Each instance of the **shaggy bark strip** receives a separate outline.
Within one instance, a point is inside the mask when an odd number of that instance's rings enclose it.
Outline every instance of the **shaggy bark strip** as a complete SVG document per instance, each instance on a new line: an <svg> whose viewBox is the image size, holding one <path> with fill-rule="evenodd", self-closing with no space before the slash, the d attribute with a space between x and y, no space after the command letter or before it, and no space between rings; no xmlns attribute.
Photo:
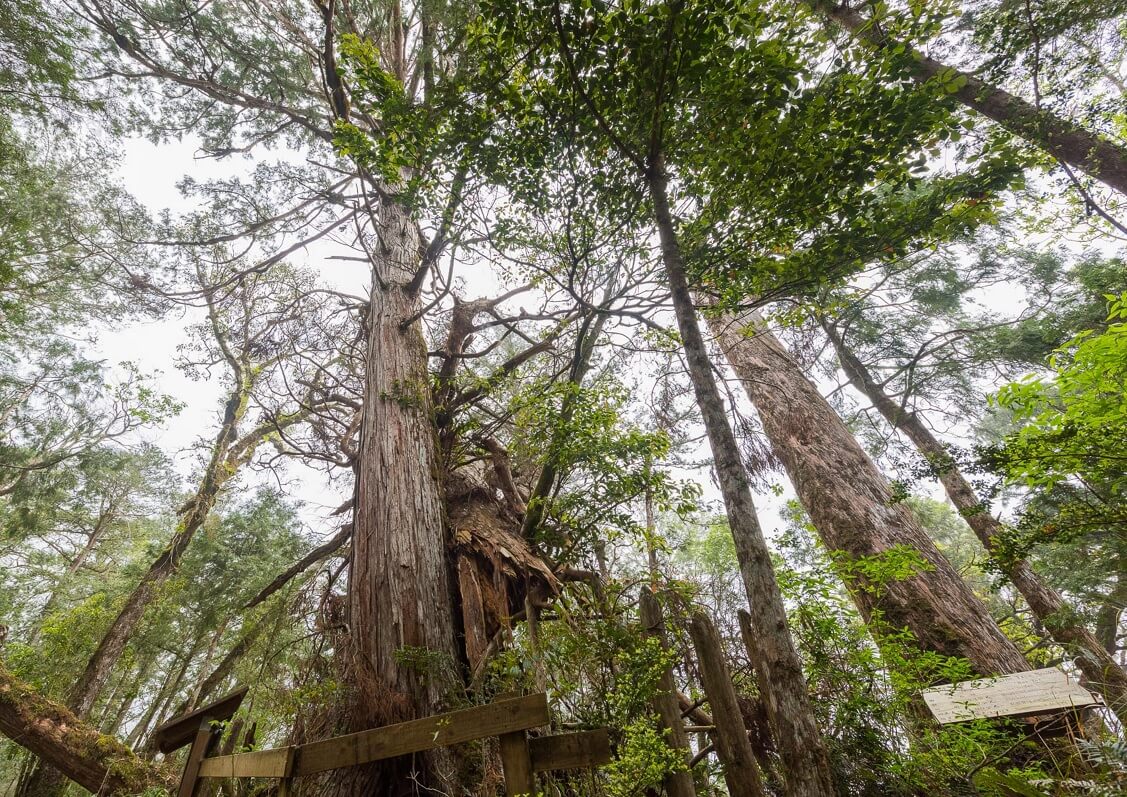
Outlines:
<svg viewBox="0 0 1127 797"><path fill-rule="evenodd" d="M1025 657L1001 630L984 606L930 539L908 508L894 499L891 486L830 405L755 313L741 318L712 316L708 322L759 415L768 439L826 547L854 559L877 556L896 546L907 546L923 557L927 568L908 579L887 581L877 594L858 578L851 579L851 593L866 619L877 618L892 629L908 628L920 646L944 655L964 657L984 676L1029 670Z"/></svg>

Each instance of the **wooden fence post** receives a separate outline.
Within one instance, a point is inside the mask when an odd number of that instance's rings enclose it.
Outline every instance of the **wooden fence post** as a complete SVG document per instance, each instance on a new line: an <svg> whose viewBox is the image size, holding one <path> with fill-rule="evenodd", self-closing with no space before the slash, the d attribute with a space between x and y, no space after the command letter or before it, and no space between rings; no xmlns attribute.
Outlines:
<svg viewBox="0 0 1127 797"><path fill-rule="evenodd" d="M696 652L704 689L712 712L716 745L728 791L731 797L763 797L764 789L727 665L719 634L711 619L701 612L695 612L691 620L690 632Z"/></svg>
<svg viewBox="0 0 1127 797"><path fill-rule="evenodd" d="M535 793L536 789L526 731L521 731L503 734L499 738L500 753L504 775L506 797L532 797Z"/></svg>
<svg viewBox="0 0 1127 797"><path fill-rule="evenodd" d="M178 797L197 797L201 783L199 775L201 765L204 759L215 747L221 735L221 729L214 726L210 718L204 717L201 721L191 746L178 792Z"/></svg>

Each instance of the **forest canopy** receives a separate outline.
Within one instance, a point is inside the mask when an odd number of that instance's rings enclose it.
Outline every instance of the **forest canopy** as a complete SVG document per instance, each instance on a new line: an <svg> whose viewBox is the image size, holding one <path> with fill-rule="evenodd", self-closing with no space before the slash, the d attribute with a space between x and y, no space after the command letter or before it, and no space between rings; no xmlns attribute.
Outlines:
<svg viewBox="0 0 1127 797"><path fill-rule="evenodd" d="M0 6L0 795L162 794L612 797L1099 796L1127 789L1127 6L1086 0L754 0L12 0ZM926 690L1048 670L1091 703L941 722L921 697ZM544 695L551 713L521 727L444 744L452 719L388 730L410 754L320 769L301 751L334 749L334 738L440 715L491 717ZM286 770L181 783L200 758L281 749ZM186 714L197 746L171 749ZM234 713L210 718L205 707L229 694Z"/></svg>

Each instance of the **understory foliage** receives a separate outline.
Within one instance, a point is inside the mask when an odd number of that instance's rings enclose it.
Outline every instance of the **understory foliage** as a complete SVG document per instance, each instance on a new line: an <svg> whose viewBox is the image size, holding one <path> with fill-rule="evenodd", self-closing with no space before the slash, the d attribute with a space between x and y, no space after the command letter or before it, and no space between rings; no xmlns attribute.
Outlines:
<svg viewBox="0 0 1127 797"><path fill-rule="evenodd" d="M0 795L80 795L75 773L160 797L186 753L158 754L155 728L240 688L248 689L220 744L224 753L297 745L367 728L369 716L403 718L482 705L516 692L547 692L553 733L607 729L610 763L535 775L542 797L797 797L792 717L779 717L772 695L785 678L825 752L828 786L841 797L1102 797L1127 790L1122 671L1127 659L1127 209L1127 3L1083 0L946 0L942 3L696 0L315 0L13 0L0 6L0 699ZM1106 707L938 724L920 692L995 674L894 622L906 584L922 607L944 600L929 579L946 558L965 614L1032 669L1104 662L1108 678L1083 680ZM474 741L445 754L296 780L291 794L368 793L399 777L390 794L492 797L506 792L497 741ZM769 423L782 416L739 391L775 369L818 393L773 398L775 408L815 399L846 422L846 432ZM747 326L754 313L778 336L760 373L733 375L737 357L693 333L693 319ZM728 765L729 745L749 749L759 786L738 786ZM814 516L854 519L838 524L872 555L848 555ZM224 795L273 794L274 783L247 779L220 785ZM436 617L442 650L413 637L418 616ZM412 495L385 489L404 472L418 478ZM714 660L726 668L722 694L705 676ZM737 442L721 451L716 407ZM718 650L701 643L702 618L716 628ZM393 581L402 591L373 606L371 596ZM783 606L774 621L755 591Z"/></svg>

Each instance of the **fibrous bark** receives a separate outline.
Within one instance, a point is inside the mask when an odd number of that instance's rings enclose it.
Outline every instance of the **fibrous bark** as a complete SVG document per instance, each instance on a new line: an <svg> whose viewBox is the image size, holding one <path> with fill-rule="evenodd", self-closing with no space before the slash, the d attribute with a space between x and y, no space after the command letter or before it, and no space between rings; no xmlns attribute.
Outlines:
<svg viewBox="0 0 1127 797"><path fill-rule="evenodd" d="M444 674L459 662L440 473L432 416L426 345L417 321L403 329L404 321L416 317L420 304L410 285L420 265L420 236L406 209L391 197L380 200L378 226L380 247L373 265L373 286L367 322L368 339L361 439L359 448L349 595L349 638L354 703L351 707L354 730L440 712L444 705ZM391 766L353 768L333 774L330 792L341 795L372 793L394 795L412 788L404 770ZM427 756L423 783L438 787L451 774L439 755Z"/></svg>
<svg viewBox="0 0 1127 797"><path fill-rule="evenodd" d="M1031 611L1058 644L1077 653L1076 663L1086 678L1088 687L1100 692L1121 721L1127 720L1127 674L1090 630L1077 621L1077 616L1059 593L1039 578L1025 559L1008 557L1000 549L1004 529L1000 521L990 512L948 451L916 413L908 410L892 399L855 354L846 347L840 333L830 325L825 326L843 368L852 385L869 399L889 424L908 438L934 469L949 499L1028 604Z"/></svg>
<svg viewBox="0 0 1127 797"><path fill-rule="evenodd" d="M920 555L927 566L908 579L885 581L877 591L858 577L850 578L851 593L865 618L893 629L908 629L922 648L946 655L964 657L983 676L1029 670L1025 657L1003 633L986 608L934 544L906 505L896 501L890 484L814 384L810 382L777 338L767 330L756 313L741 318L713 316L709 322L724 352L760 416L765 433L827 550L853 560L878 556L897 546L905 546Z"/></svg>

